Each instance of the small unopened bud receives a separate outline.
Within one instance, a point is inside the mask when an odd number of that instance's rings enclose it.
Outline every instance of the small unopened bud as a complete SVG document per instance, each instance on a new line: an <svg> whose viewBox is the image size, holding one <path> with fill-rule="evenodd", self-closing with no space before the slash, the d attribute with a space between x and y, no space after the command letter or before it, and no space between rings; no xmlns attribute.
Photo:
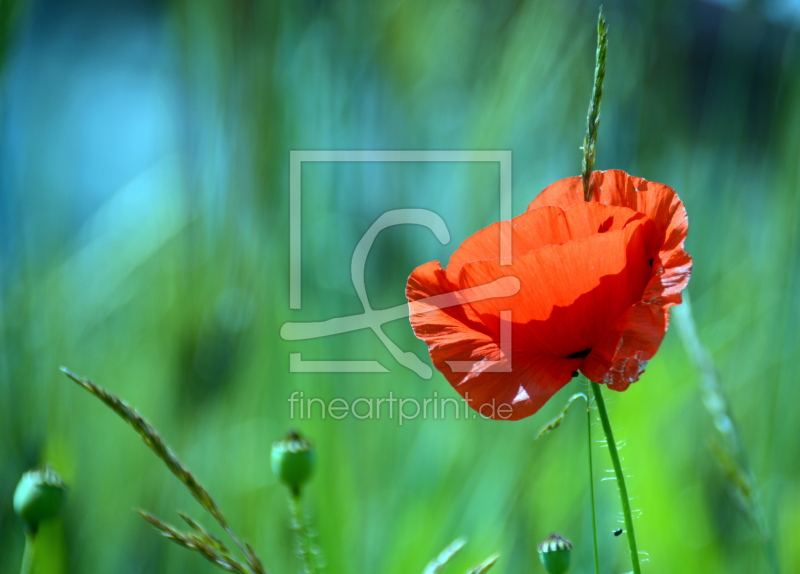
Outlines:
<svg viewBox="0 0 800 574"><path fill-rule="evenodd" d="M58 514L65 493L67 489L66 485L60 477L49 467L29 471L24 473L15 491L13 499L13 506L16 513L25 523L30 530L35 531L41 521L54 517Z"/></svg>
<svg viewBox="0 0 800 574"><path fill-rule="evenodd" d="M573 546L571 542L557 534L552 534L539 545L538 549L540 558L542 563L549 574L565 574L569 568L571 552Z"/></svg>
<svg viewBox="0 0 800 574"><path fill-rule="evenodd" d="M281 482L289 488L293 496L299 496L301 487L306 483L312 473L315 461L315 454L311 443L294 431L290 431L285 438L273 444L271 455L271 463L272 469Z"/></svg>

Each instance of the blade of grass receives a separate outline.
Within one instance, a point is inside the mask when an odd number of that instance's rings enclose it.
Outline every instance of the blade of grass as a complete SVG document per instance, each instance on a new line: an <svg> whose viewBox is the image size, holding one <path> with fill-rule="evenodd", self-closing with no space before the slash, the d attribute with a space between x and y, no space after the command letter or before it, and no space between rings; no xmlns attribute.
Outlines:
<svg viewBox="0 0 800 574"><path fill-rule="evenodd" d="M746 513L755 524L763 544L765 555L771 571L775 573L779 572L777 557L761 501L761 496L756 479L748 458L717 368L709 350L700 340L693 315L689 293L683 293L683 304L673 308L672 313L678 332L688 356L700 374L700 381L701 400L711 417L714 427L718 434L716 445L713 449Z"/></svg>
<svg viewBox="0 0 800 574"><path fill-rule="evenodd" d="M500 557L499 553L491 556L476 566L468 570L466 574L484 574L490 570L497 562Z"/></svg>
<svg viewBox="0 0 800 574"><path fill-rule="evenodd" d="M187 549L196 551L215 565L227 571L242 574L249 574L249 570L240 562L211 543L205 537L181 532L152 515L142 510L137 510L138 514L146 521L163 534L166 538Z"/></svg>
<svg viewBox="0 0 800 574"><path fill-rule="evenodd" d="M572 403L579 399L584 398L588 403L589 399L587 394L581 393L576 393L569 398L566 403L560 414L550 421L540 431L535 438L538 439L546 435L557 428L561 425Z"/></svg>
<svg viewBox="0 0 800 574"><path fill-rule="evenodd" d="M267 574L262 564L249 545L244 544L232 530L216 502L211 495L198 481L167 445L152 425L138 413L136 409L118 397L93 383L71 372L65 367L60 368L68 377L99 399L124 420L137 432L145 443L165 464L169 469L186 487L192 495L217 521L236 545L247 558L251 569L254 574Z"/></svg>
<svg viewBox="0 0 800 574"><path fill-rule="evenodd" d="M438 574L455 556L465 545L467 541L462 538L458 538L450 544L435 558L428 564L422 574Z"/></svg>
<svg viewBox="0 0 800 574"><path fill-rule="evenodd" d="M596 64L594 78L593 89L587 114L587 127L583 145L582 180L585 201L590 201L593 193L593 183L591 177L594 166L596 151L596 144L600 120L600 106L602 98L605 73L608 38L608 26L600 6L597 24L597 35Z"/></svg>

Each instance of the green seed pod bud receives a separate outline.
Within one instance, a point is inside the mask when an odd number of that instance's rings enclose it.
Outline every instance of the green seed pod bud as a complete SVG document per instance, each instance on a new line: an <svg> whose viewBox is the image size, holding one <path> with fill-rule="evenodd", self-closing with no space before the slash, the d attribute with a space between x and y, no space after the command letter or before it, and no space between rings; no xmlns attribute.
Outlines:
<svg viewBox="0 0 800 574"><path fill-rule="evenodd" d="M67 489L66 485L58 475L50 468L46 466L40 469L32 470L24 473L15 491L13 499L13 506L16 513L26 524L29 529L35 531L41 521L54 517L58 514L65 493Z"/></svg>
<svg viewBox="0 0 800 574"><path fill-rule="evenodd" d="M570 562L571 551L573 546L571 542L557 534L552 534L539 545L538 549L540 558L542 563L549 574L565 574L568 570Z"/></svg>
<svg viewBox="0 0 800 574"><path fill-rule="evenodd" d="M285 438L273 444L271 455L271 465L274 473L291 491L293 496L299 496L301 488L309 478L312 473L315 461L315 454L311 443L294 431L290 431Z"/></svg>

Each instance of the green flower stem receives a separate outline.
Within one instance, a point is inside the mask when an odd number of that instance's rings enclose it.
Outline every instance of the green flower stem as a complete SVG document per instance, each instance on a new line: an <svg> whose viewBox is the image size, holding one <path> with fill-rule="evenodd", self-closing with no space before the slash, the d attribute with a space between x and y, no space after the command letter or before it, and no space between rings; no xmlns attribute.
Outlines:
<svg viewBox="0 0 800 574"><path fill-rule="evenodd" d="M31 574L32 570L35 546L35 533L26 528L25 537L25 544L21 567L20 574Z"/></svg>
<svg viewBox="0 0 800 574"><path fill-rule="evenodd" d="M620 494L633 571L633 574L641 573L629 498L620 459L602 392L601 386L597 383L591 382L592 389L597 403L597 407L605 434L608 447L615 473Z"/></svg>
<svg viewBox="0 0 800 574"><path fill-rule="evenodd" d="M316 562L313 553L313 548L308 530L302 505L302 500L300 491L299 490L290 494L289 499L290 509L292 517L292 527L295 533L297 550L303 562L303 574L315 574L317 571Z"/></svg>
<svg viewBox="0 0 800 574"><path fill-rule="evenodd" d="M594 555L595 573L600 574L599 556L597 530L596 509L594 483L593 460L592 445L593 447L592 433L591 398L587 390L587 421L588 453L589 481L591 504L592 523L593 545Z"/></svg>
<svg viewBox="0 0 800 574"><path fill-rule="evenodd" d="M587 114L587 127L583 145L582 182L585 201L591 201L593 190L591 175L594 165L596 150L595 150L600 118L600 108L605 71L608 39L608 26L601 7L598 16L597 30L598 36L596 54L596 63L592 95Z"/></svg>

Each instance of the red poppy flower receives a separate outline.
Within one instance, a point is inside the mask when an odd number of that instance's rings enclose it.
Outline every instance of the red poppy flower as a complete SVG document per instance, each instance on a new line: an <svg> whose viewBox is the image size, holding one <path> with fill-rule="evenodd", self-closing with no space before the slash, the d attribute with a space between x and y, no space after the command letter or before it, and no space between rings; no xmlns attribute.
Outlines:
<svg viewBox="0 0 800 574"><path fill-rule="evenodd" d="M619 170L593 173L594 195L590 202L584 201L580 177L566 178L547 187L530 205L527 212L510 221L511 261L500 261L500 234L509 232L509 222L497 222L472 236L453 254L445 270L437 261L421 265L410 275L407 286L411 323L417 337L426 341L434 365L473 408L492 418L516 420L533 414L579 371L591 380L621 391L637 380L660 345L668 325L668 307L681 303L681 292L689 281L692 260L683 248L688 222L684 206L672 188L631 176ZM514 277L519 290L507 289Z"/></svg>

